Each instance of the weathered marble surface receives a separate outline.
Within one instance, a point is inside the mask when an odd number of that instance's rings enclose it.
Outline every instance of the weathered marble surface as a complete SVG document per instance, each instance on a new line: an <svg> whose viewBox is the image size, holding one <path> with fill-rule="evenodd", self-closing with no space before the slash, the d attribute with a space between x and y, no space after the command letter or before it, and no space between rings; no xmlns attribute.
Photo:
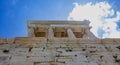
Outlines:
<svg viewBox="0 0 120 65"><path fill-rule="evenodd" d="M34 44L36 45L32 47L28 44L30 43L10 43L10 45L7 41L7 43L0 44L0 65L82 65L80 64L85 65L120 65L120 43L110 43L106 44L102 43L90 43L65 43L67 44L63 43L40 43ZM8 51L5 51L6 50Z"/></svg>

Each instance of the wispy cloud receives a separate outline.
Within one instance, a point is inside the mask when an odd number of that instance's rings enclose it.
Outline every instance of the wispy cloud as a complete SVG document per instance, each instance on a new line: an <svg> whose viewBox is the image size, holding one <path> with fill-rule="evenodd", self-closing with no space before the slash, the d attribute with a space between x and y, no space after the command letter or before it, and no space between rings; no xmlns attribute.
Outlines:
<svg viewBox="0 0 120 65"><path fill-rule="evenodd" d="M18 1L19 0L10 0L12 1L12 5L16 5Z"/></svg>
<svg viewBox="0 0 120 65"><path fill-rule="evenodd" d="M68 20L84 20L86 19L91 21L90 26L91 24L92 28L91 30L95 35L96 36L100 38L120 38L120 31L119 31L115 28L117 28L117 22L120 21L120 13L119 11L115 11L109 3L105 2L100 2L93 4L90 2L88 3L87 3L83 5L79 5L78 3L74 3L74 5L75 5L73 9L70 13L68 17Z"/></svg>

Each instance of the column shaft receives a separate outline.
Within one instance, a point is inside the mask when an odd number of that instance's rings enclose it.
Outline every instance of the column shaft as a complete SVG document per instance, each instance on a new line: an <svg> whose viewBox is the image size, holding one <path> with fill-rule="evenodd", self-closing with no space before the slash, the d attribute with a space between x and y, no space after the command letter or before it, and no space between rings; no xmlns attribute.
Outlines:
<svg viewBox="0 0 120 65"><path fill-rule="evenodd" d="M73 32L70 28L67 29L68 37L71 38L76 38Z"/></svg>
<svg viewBox="0 0 120 65"><path fill-rule="evenodd" d="M48 38L51 38L49 39L54 38L54 33L52 28L49 28L48 31Z"/></svg>
<svg viewBox="0 0 120 65"><path fill-rule="evenodd" d="M34 37L35 36L34 29L33 27L29 29L28 34L29 37Z"/></svg>

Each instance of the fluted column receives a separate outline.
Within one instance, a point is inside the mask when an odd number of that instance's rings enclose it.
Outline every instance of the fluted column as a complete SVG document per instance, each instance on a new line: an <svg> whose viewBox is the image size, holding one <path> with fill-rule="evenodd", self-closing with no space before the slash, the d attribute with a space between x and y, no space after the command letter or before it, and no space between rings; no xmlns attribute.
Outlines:
<svg viewBox="0 0 120 65"><path fill-rule="evenodd" d="M48 38L50 39L54 38L54 33L52 28L50 27L48 30Z"/></svg>
<svg viewBox="0 0 120 65"><path fill-rule="evenodd" d="M71 38L76 38L73 32L70 28L67 29L68 37Z"/></svg>
<svg viewBox="0 0 120 65"><path fill-rule="evenodd" d="M28 36L30 37L34 37L35 36L34 29L32 26L28 31Z"/></svg>

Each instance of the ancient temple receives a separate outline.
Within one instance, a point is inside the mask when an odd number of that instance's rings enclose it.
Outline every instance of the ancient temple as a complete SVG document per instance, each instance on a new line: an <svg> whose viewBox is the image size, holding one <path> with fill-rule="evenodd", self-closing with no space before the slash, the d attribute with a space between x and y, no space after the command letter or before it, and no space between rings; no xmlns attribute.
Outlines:
<svg viewBox="0 0 120 65"><path fill-rule="evenodd" d="M120 39L109 38L101 39L97 38L90 30L92 27L88 26L90 22L86 20L82 21L59 21L55 20L47 21L31 20L29 21L28 22L28 37L24 37L8 38L0 38L0 65L120 65Z"/></svg>

